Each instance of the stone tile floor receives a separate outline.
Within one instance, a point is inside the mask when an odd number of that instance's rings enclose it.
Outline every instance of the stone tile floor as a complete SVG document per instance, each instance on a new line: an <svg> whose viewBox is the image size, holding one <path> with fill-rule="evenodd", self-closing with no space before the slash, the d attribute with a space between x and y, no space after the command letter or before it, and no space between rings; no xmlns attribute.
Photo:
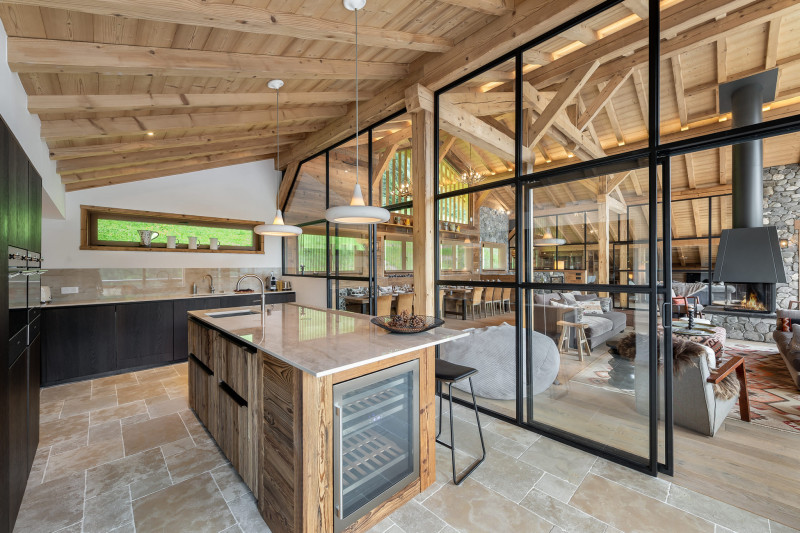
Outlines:
<svg viewBox="0 0 800 533"><path fill-rule="evenodd" d="M268 532L251 494L187 405L187 365L181 364L44 389L42 393L41 440L15 531L48 533L55 532ZM488 459L460 487L452 484L449 450L437 446L437 480L434 485L372 529L371 533L534 532L756 532L779 533L798 531L663 480L652 478L500 421L482 417ZM457 466L464 468L480 450L474 413L456 405Z"/></svg>

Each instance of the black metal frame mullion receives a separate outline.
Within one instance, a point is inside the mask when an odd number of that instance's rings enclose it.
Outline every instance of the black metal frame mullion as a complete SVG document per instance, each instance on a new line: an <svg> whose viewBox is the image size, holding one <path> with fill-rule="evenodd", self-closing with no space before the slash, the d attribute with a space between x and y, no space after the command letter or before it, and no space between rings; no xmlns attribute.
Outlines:
<svg viewBox="0 0 800 533"><path fill-rule="evenodd" d="M648 79L648 93L649 106L648 113L649 183L649 255L648 281L651 288L650 297L648 333L649 347L649 436L650 474L656 477L658 473L658 428L659 410L657 328L657 212L658 167L657 152L660 139L660 0L649 0L649 13L657 16L649 16Z"/></svg>
<svg viewBox="0 0 800 533"><path fill-rule="evenodd" d="M662 349L664 355L664 397L665 411L664 430L665 462L657 465L659 472L670 476L674 475L674 445L673 438L674 434L673 389L673 358L665 356L672 353L672 308L671 299L672 277L672 234L671 230L672 224L669 207L671 203L671 163L670 158L663 158L662 163L662 221L663 275L664 279L663 288L664 305L661 310L663 332Z"/></svg>

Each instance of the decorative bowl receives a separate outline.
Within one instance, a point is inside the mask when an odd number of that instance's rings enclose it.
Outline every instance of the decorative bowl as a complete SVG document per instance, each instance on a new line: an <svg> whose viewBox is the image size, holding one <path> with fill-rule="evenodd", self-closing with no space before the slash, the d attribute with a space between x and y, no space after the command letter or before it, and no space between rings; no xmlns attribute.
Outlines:
<svg viewBox="0 0 800 533"><path fill-rule="evenodd" d="M410 334L423 332L444 325L444 320L431 316L423 316L423 324L420 326L398 326L390 325L390 322L398 315L388 315L384 316L379 316L371 319L372 323L392 333L405 334Z"/></svg>

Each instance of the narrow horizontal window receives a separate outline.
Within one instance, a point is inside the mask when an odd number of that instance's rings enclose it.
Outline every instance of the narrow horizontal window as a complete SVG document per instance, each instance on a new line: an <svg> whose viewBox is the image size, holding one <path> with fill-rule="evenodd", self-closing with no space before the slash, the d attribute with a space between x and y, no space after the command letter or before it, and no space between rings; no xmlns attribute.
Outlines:
<svg viewBox="0 0 800 533"><path fill-rule="evenodd" d="M262 237L254 233L253 227L264 222L178 214L128 210L90 206L81 206L82 215L81 234L81 249L106 250L241 253L264 253Z"/></svg>

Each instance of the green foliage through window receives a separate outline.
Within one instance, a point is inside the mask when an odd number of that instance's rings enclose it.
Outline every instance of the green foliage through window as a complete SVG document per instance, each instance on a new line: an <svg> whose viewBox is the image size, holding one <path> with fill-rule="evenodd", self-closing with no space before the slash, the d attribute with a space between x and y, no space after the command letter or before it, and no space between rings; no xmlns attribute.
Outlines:
<svg viewBox="0 0 800 533"><path fill-rule="evenodd" d="M139 230L151 230L160 234L151 242L155 243L167 243L167 236L176 236L178 244L187 244L190 236L198 237L198 245L208 245L211 237L219 239L220 246L252 247L254 243L254 234L252 230L244 229L176 224L142 221L135 221L97 218L97 240L109 242L140 242Z"/></svg>

